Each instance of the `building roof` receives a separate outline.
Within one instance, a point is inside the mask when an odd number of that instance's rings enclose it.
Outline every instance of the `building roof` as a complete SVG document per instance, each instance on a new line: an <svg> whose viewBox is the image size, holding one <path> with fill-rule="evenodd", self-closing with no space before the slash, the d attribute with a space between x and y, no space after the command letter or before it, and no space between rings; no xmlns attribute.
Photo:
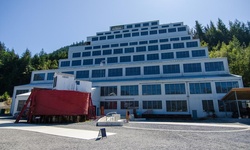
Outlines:
<svg viewBox="0 0 250 150"><path fill-rule="evenodd" d="M250 100L250 88L234 88L230 90L221 100L225 101L234 100Z"/></svg>

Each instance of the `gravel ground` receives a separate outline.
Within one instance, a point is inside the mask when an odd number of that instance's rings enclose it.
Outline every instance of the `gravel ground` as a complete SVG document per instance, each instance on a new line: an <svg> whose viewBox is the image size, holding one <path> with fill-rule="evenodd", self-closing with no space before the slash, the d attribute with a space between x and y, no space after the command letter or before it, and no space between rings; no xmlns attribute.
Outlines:
<svg viewBox="0 0 250 150"><path fill-rule="evenodd" d="M131 122L121 127L105 127L107 132L112 132L117 134L101 139L84 140L51 135L27 131L7 129L0 128L0 150L27 150L31 149L44 150L80 149L115 150L126 149L130 150L141 149L145 150L156 149L168 149L172 150L185 149L222 149L233 150L238 149L248 150L250 146L250 124L249 126L250 119L239 122L237 121L219 120L202 121L198 121L198 123L212 123L232 125L242 125L242 128L234 127L222 127L200 126L165 124L161 124L135 123ZM67 124L50 124L50 126L65 128L90 130L99 131L101 127L95 126L96 122L91 120L90 122Z"/></svg>

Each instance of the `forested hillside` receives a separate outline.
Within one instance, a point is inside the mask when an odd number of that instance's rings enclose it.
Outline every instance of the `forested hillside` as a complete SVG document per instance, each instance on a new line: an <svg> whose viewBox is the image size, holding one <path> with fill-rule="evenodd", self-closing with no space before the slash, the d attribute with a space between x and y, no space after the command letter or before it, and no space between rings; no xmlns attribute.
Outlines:
<svg viewBox="0 0 250 150"><path fill-rule="evenodd" d="M218 19L216 23L211 22L207 25L202 25L197 20L194 28L189 30L193 37L194 38L199 38L203 46L207 46L210 52L210 57L227 57L228 59L230 71L233 74L237 74L243 76L243 81L245 86L249 86L250 82L250 22L244 23L237 20L233 22L231 20L228 25L224 24L222 20ZM67 54L69 46L65 46L53 52L48 54L41 50L41 52L32 56L31 51L27 49L24 53L20 56L16 54L14 49L11 50L5 47L4 41L0 41L0 97L4 92L8 92L9 95L12 95L13 90L14 86L18 85L27 84L30 82L31 72L35 70L54 69L58 68L58 60L63 58L67 58ZM71 46L75 46L84 44L82 42L70 45Z"/></svg>

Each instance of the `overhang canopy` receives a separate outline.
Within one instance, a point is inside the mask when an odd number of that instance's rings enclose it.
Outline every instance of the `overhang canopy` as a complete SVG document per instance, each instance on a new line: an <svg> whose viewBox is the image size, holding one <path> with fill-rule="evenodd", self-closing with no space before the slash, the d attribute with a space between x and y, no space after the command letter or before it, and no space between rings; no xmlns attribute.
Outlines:
<svg viewBox="0 0 250 150"><path fill-rule="evenodd" d="M221 100L223 101L236 100L250 100L250 88L232 88Z"/></svg>

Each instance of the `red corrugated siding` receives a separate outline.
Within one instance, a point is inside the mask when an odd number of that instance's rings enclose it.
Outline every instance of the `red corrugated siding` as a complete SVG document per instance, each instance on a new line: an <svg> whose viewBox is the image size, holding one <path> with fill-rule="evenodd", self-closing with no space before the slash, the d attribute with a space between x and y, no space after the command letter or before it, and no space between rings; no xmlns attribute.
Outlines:
<svg viewBox="0 0 250 150"><path fill-rule="evenodd" d="M54 90L37 90L33 100L31 101L31 105L32 115L88 115L88 111L92 104L90 93L86 93L74 91Z"/></svg>

